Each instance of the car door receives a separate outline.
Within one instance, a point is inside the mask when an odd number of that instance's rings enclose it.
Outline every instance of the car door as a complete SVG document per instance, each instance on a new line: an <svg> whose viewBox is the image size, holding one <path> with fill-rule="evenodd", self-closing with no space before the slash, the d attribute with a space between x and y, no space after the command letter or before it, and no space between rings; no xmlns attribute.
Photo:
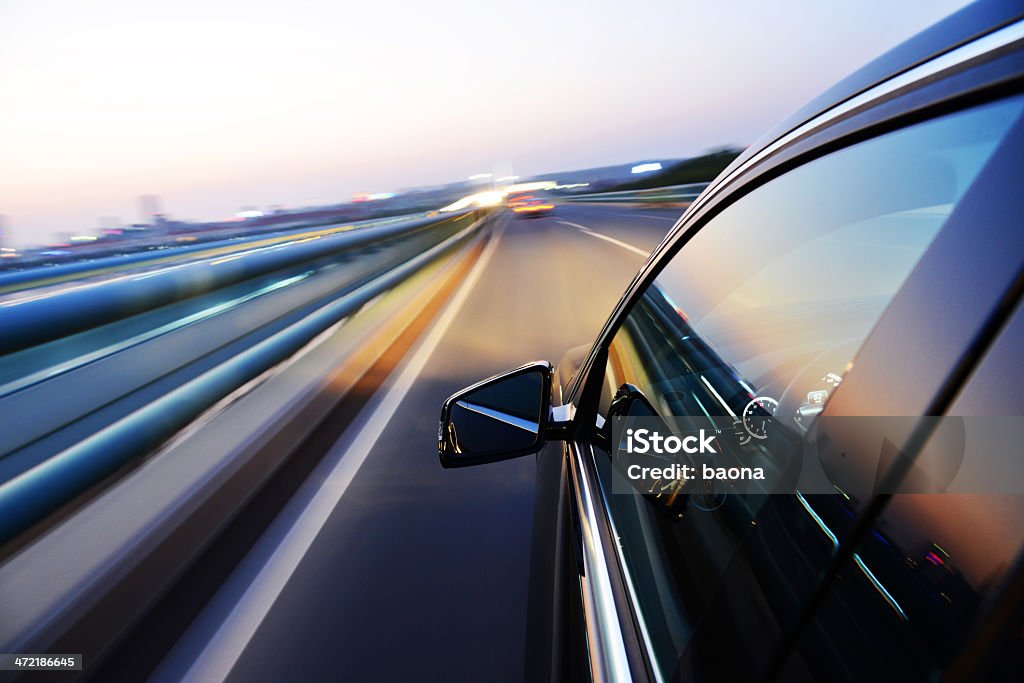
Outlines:
<svg viewBox="0 0 1024 683"><path fill-rule="evenodd" d="M871 538L897 545L879 526L892 499L920 492L900 489L923 439L945 425L921 427L920 415L942 415L1015 301L1024 254L1011 203L1022 150L1021 96L974 102L903 122L870 136L837 137L797 165L776 171L708 211L711 217L666 249L609 327L574 395L580 427L567 449L582 557L581 587L592 669L598 677L700 680L751 680L784 672L789 676L820 678L828 661L851 680L868 671L923 677L952 667L1002 580L964 579L977 597L975 609L945 614L938 637L920 626L927 614L912 615L896 595L899 586L917 581L887 554L866 548ZM714 426L737 460L778 473L797 471L799 487L783 492L714 484L693 491L677 480L631 481L617 459L614 418L638 414L692 418ZM901 425L888 442L905 458L889 459L881 449L888 428L876 420L855 436L834 432L829 447L808 463L802 446L825 418L861 417L898 417ZM824 604L854 585L861 641L821 637ZM890 647L858 662L852 641L888 643ZM766 438L754 422L770 413L778 438ZM799 654L819 647L815 662ZM1016 557L1017 545L1009 543L1004 555ZM897 658L914 644L914 657Z"/></svg>

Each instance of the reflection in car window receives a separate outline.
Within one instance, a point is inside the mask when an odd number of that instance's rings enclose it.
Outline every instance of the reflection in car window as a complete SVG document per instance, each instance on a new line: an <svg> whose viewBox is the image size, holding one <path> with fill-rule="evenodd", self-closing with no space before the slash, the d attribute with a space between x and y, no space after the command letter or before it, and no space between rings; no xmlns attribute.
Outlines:
<svg viewBox="0 0 1024 683"><path fill-rule="evenodd" d="M872 663L881 663L893 679L920 680L933 670L948 667L959 653L961 643L975 629L985 611L997 601L1005 580L1024 544L1024 496L1017 493L961 493L958 488L976 489L979 478L987 480L981 491L1018 491L1021 477L1021 444L1003 442L997 425L1009 415L1024 415L1024 398L1018 392L1024 381L1020 352L1024 345L1024 309L1020 309L948 410L948 415L965 416L963 463L945 494L900 494L892 496L857 552L858 561L848 561L787 665L787 674L810 672L819 677L843 675L849 680L864 680ZM1019 679L1024 633L1018 632L1007 643L1011 657L992 657L997 670L989 672L993 681ZM867 633L858 623L883 621L886 628ZM871 577L888 592L888 610L879 604L878 589ZM938 463L920 456L914 464L925 471ZM943 435L935 434L929 446L939 446Z"/></svg>
<svg viewBox="0 0 1024 683"><path fill-rule="evenodd" d="M793 440L755 440L743 418L771 413L799 441L855 361L859 347L1021 112L1020 97L946 116L874 138L809 162L759 187L718 214L681 249L633 307L611 343L597 422L606 431L616 393L627 384L663 415L707 416L754 459L785 468ZM839 494L822 507L811 496L725 495L720 490L665 503L654 496L608 495L622 550L659 668L665 676L715 673L713 677L738 680L756 674L772 651L778 634L800 614L800 608L853 516L854 508ZM700 646L724 638L747 651L716 660L722 648ZM619 472L599 456L599 472L609 492Z"/></svg>

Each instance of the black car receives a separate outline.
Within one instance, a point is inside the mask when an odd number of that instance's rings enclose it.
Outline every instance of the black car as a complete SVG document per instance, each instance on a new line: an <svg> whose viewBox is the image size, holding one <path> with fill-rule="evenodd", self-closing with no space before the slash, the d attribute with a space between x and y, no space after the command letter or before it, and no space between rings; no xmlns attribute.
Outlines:
<svg viewBox="0 0 1024 683"><path fill-rule="evenodd" d="M530 680L1021 680L1024 655L1024 446L1011 437L1024 412L1024 23L1019 2L983 2L965 8L848 77L745 152L692 204L637 275L591 348L571 351L555 366L540 361L486 380L451 397L443 406L439 437L440 459L449 468L537 453L538 483L530 591ZM748 465L785 472L812 434L816 440L818 489L801 479L784 493L733 482L693 487L668 475L631 483L618 456L623 438L611 425L636 417L701 421L715 430L717 443ZM928 454L952 445L958 450L953 471ZM984 426L997 417L1012 424L996 439ZM765 436L769 421L781 437Z"/></svg>

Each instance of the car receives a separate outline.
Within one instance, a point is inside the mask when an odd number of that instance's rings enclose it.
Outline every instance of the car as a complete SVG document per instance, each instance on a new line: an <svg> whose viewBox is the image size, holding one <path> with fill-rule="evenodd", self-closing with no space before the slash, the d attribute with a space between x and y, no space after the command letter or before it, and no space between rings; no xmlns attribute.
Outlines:
<svg viewBox="0 0 1024 683"><path fill-rule="evenodd" d="M535 190L522 190L508 193L506 197L506 206L518 217L537 217L550 214L554 210L555 206L551 198Z"/></svg>
<svg viewBox="0 0 1024 683"><path fill-rule="evenodd" d="M640 270L592 345L570 350L557 364L536 361L467 388L444 401L438 433L440 463L449 469L532 455L537 459L527 652L528 680L668 681L841 680L1019 680L1024 649L1024 467L1020 458L1024 401L1024 192L1024 22L1018 2L979 2L954 14L847 77L745 151L690 206ZM709 478L678 475L707 454L629 456L636 436L629 424L709 431L700 448L730 459ZM748 481L743 470L768 474L774 482Z"/></svg>

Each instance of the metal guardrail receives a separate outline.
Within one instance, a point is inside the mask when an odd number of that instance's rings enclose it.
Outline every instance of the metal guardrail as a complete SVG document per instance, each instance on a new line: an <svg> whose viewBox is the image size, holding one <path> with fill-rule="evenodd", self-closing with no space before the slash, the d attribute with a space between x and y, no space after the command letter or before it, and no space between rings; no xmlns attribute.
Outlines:
<svg viewBox="0 0 1024 683"><path fill-rule="evenodd" d="M470 224L458 234L338 299L326 304L306 317L184 384L10 480L0 485L0 544L10 540L55 509L133 460L143 456L174 435L222 398L293 355L320 334L454 247L471 234L477 222L470 223L474 214L463 214L455 219ZM436 219L418 225L438 223Z"/></svg>
<svg viewBox="0 0 1024 683"><path fill-rule="evenodd" d="M162 306L206 293L287 267L297 265L354 249L392 240L446 222L464 219L473 214L463 213L453 216L424 218L370 227L292 242L245 250L215 258L186 263L155 272L122 277L53 293L25 291L0 301L0 355L32 347Z"/></svg>
<svg viewBox="0 0 1024 683"><path fill-rule="evenodd" d="M710 183L693 183L688 184L636 190L630 190L572 195L561 197L562 201L575 202L664 202L693 201Z"/></svg>
<svg viewBox="0 0 1024 683"><path fill-rule="evenodd" d="M104 254L50 263L39 257L21 261L8 270L0 270L0 292L27 288L37 281L46 281L56 277L72 276L165 260L195 252L233 246L242 247L247 243L285 237L311 231L329 230L333 227L345 227L351 229L358 229L420 218L424 214L418 213L406 216L392 217L334 224L312 223L275 226L271 228L256 228L244 234L228 235L223 229L211 234L202 231L172 234L154 235L145 238L125 242L120 246L126 253L116 254ZM169 239L193 241L185 243L168 243ZM116 248L112 243L110 249Z"/></svg>
<svg viewBox="0 0 1024 683"><path fill-rule="evenodd" d="M25 267L0 271L0 293L31 288L36 282L48 282L58 278L65 279L151 263L156 264L179 257L210 250L235 247L241 249L247 244L286 237L312 231L330 230L333 226L315 225L280 226L276 229L235 235L220 234L210 237L201 232L170 235L153 236L146 241L133 241L124 243L125 253L101 255L53 264L34 262L22 263ZM370 220L339 224L333 227L357 229L421 218L421 213L409 216ZM183 239L197 240L189 243L167 243L168 239Z"/></svg>

